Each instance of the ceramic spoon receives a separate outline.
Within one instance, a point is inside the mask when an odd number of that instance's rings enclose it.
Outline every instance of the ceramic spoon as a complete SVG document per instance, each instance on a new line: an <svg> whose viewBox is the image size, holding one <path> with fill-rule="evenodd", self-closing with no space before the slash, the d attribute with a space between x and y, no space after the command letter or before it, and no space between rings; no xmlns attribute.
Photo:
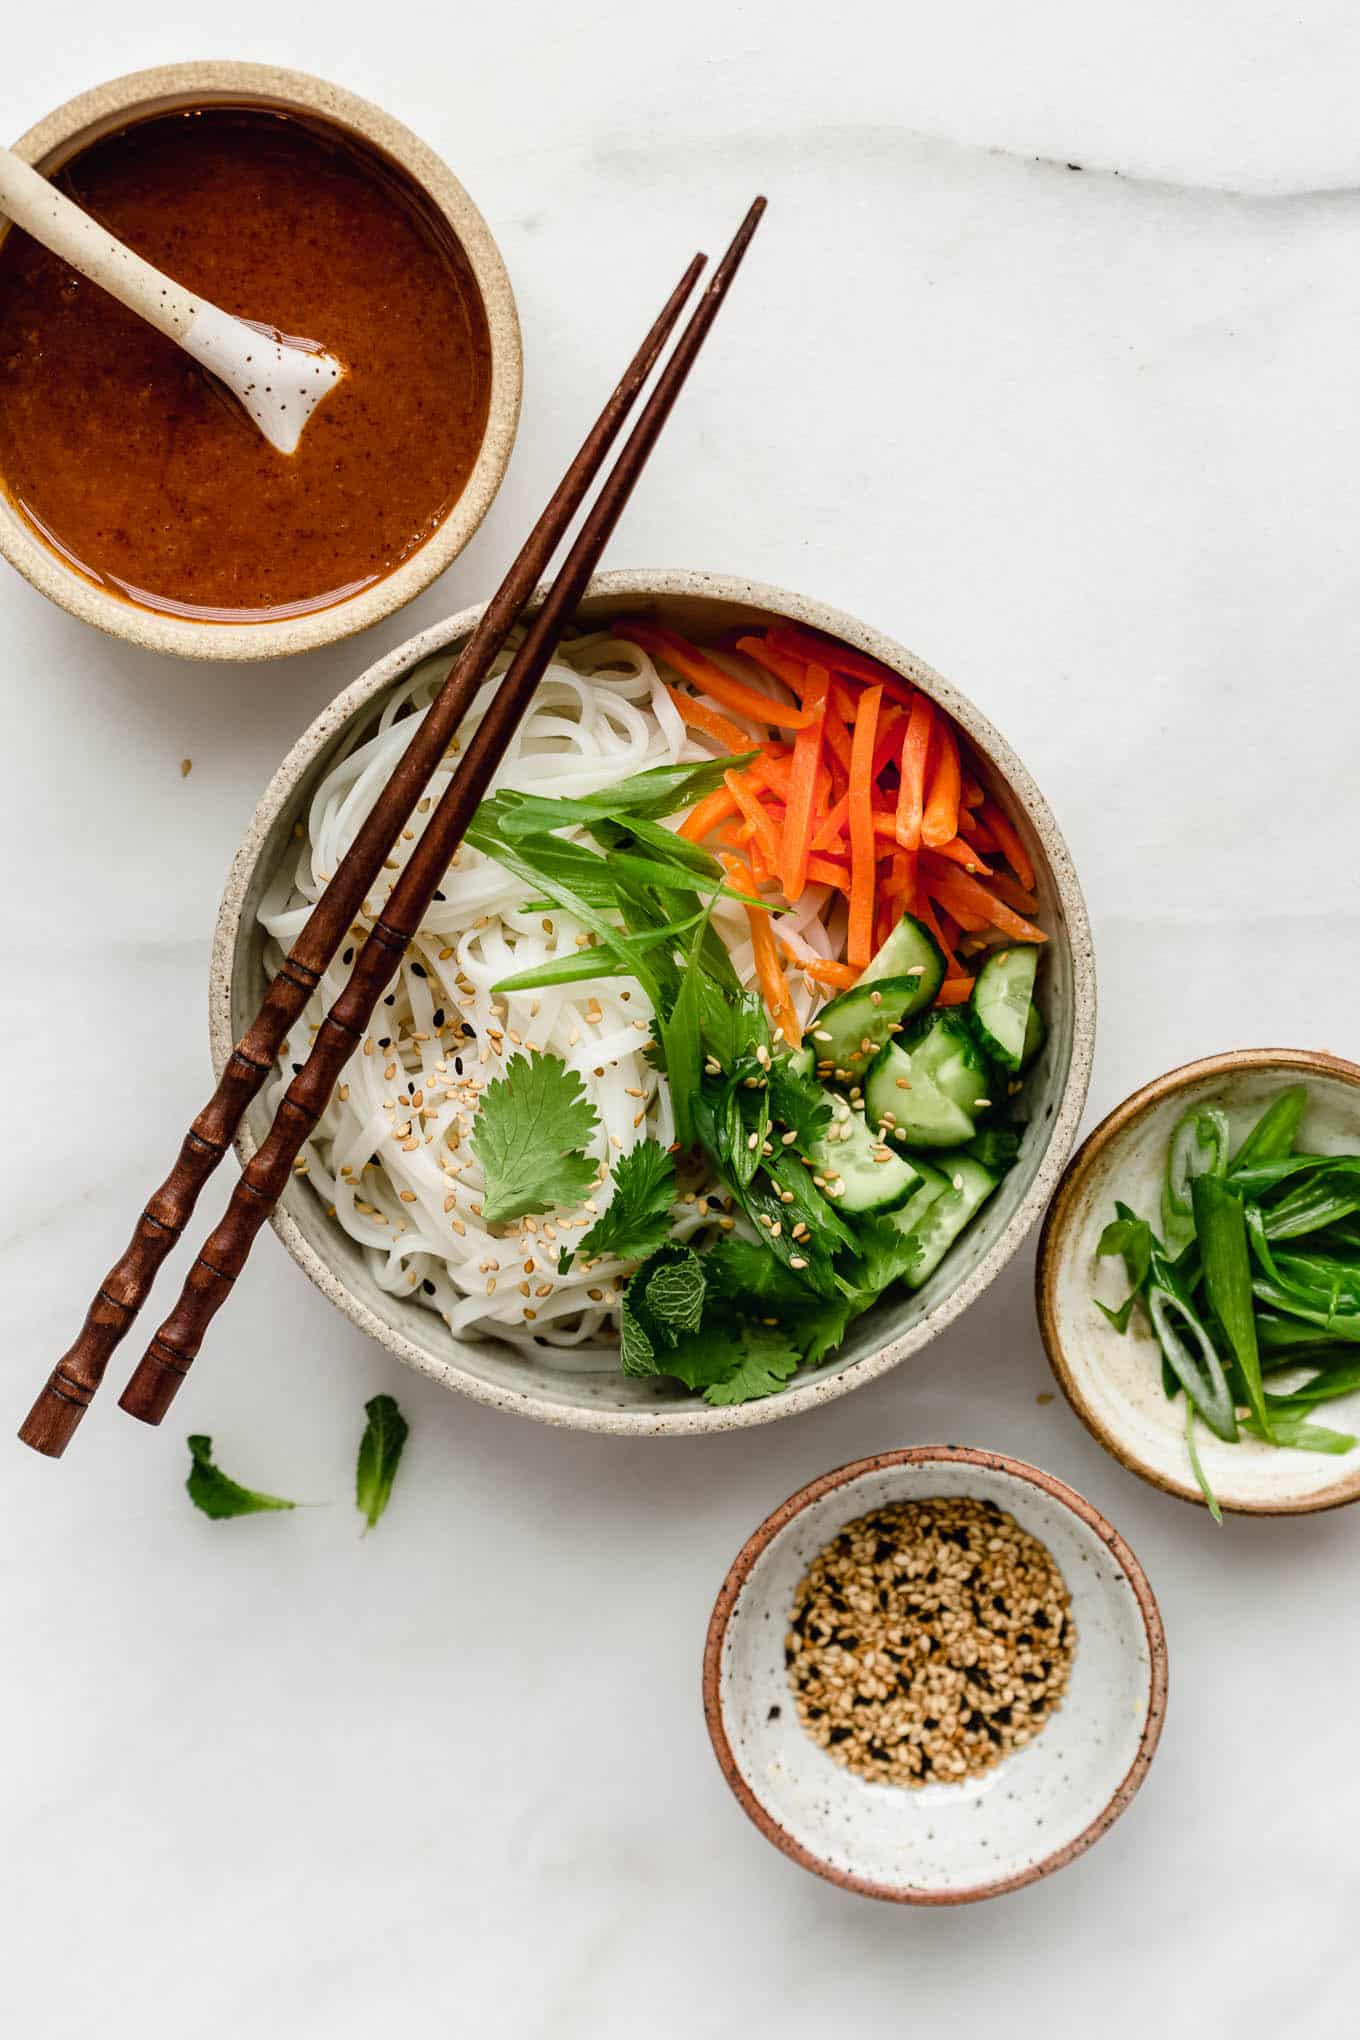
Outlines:
<svg viewBox="0 0 1360 2040"><path fill-rule="evenodd" d="M33 238L163 333L230 389L270 443L283 454L294 453L310 415L344 376L343 365L317 344L229 314L173 281L113 236L12 151L0 147L0 210Z"/></svg>

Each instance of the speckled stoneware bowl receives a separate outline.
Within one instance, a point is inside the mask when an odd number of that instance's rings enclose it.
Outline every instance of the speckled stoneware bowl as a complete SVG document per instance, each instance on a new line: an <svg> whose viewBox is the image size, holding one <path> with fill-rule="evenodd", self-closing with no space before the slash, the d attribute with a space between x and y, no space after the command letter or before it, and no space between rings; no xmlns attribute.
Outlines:
<svg viewBox="0 0 1360 2040"><path fill-rule="evenodd" d="M147 649L195 659L256 661L309 650L343 639L395 612L430 585L464 548L488 511L509 461L518 421L522 378L521 342L514 300L502 258L481 214L446 165L417 137L375 105L311 75L250 63L206 61L160 67L126 75L85 92L47 116L12 145L21 158L49 174L90 143L140 117L195 105L250 104L315 115L348 131L402 168L444 217L467 257L485 308L491 349L491 390L486 430L478 457L461 496L429 538L392 573L345 601L300 616L255 624L221 624L164 614L123 600L76 571L38 537L0 488L0 551L39 591L82 620ZM0 238L9 227L0 215Z"/></svg>
<svg viewBox="0 0 1360 2040"><path fill-rule="evenodd" d="M764 1835L794 1861L853 1892L908 1904L957 1904L1000 1895L1058 1870L1099 1841L1137 1793L1157 1748L1166 1702L1168 1656L1158 1606L1141 1566L1121 1537L1090 1503L1053 1476L1006 1456L970 1448L925 1446L876 1455L822 1476L788 1499L747 1540L723 1583L710 1623L703 1667L704 1711L718 1762L740 1805ZM839 1766L807 1736L798 1719L784 1663L784 1643L796 1588L813 1557L849 1522L877 1507L958 1495L994 1502L1051 1551L1070 1593L1077 1640L1069 1685L1061 1704L1033 1741L977 1779L915 1788L871 1784Z"/></svg>
<svg viewBox="0 0 1360 2040"><path fill-rule="evenodd" d="M1089 1077L1095 1014L1095 978L1085 906L1066 847L1040 791L1005 742L964 695L892 641L822 604L745 581L689 572L606 573L591 584L581 613L594 619L650 607L701 640L782 617L834 634L886 663L936 698L967 731L997 798L1007 807L1036 864L1042 924L1051 932L1039 992L1048 1025L1047 1044L1027 1083L1030 1120L1018 1163L931 1280L916 1295L888 1300L856 1323L840 1352L777 1396L730 1408L713 1408L658 1380L564 1371L487 1337L454 1340L440 1320L418 1304L386 1295L372 1280L360 1252L301 1181L290 1184L274 1219L276 1229L298 1264L352 1320L416 1370L485 1402L554 1424L637 1435L691 1435L763 1423L813 1407L874 1378L916 1351L967 1307L1005 1265L1045 1206L1075 1136ZM216 929L211 992L211 1043L218 1072L257 1008L265 984L257 906L289 843L293 826L352 720L373 718L389 688L419 660L463 640L481 611L471 609L421 634L383 658L330 705L298 742L268 786L233 867ZM257 1102L238 1145L247 1157L262 1135L266 1117Z"/></svg>
<svg viewBox="0 0 1360 2040"><path fill-rule="evenodd" d="M1204 1505L1187 1457L1183 1399L1168 1400L1162 1391L1156 1339L1138 1311L1122 1337L1109 1326L1092 1299L1119 1304L1129 1288L1121 1260L1096 1257L1096 1244L1118 1198L1156 1225L1168 1140L1182 1113L1196 1106L1217 1104L1226 1110L1235 1144L1283 1088L1305 1081L1311 1098L1297 1143L1304 1152L1360 1151L1360 1067L1322 1051L1264 1049L1229 1052L1175 1069L1132 1095L1095 1129L1072 1160L1048 1213L1041 1240L1036 1277L1041 1332L1057 1381L1087 1428L1126 1467L1172 1495ZM1195 1448L1222 1509L1251 1514L1292 1514L1336 1507L1360 1498L1360 1447L1340 1457L1267 1446L1251 1439L1226 1445L1199 1424ZM1318 1418L1332 1428L1360 1435L1360 1393L1329 1404Z"/></svg>

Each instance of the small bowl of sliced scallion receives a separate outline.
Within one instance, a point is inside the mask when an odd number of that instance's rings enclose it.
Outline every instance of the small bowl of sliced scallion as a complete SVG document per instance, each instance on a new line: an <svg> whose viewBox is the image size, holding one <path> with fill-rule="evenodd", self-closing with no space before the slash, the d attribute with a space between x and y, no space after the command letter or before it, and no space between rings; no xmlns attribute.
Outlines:
<svg viewBox="0 0 1360 2040"><path fill-rule="evenodd" d="M1051 1364L1068 1399L1087 1427L1126 1467L1167 1491L1220 1512L1284 1514L1334 1507L1360 1498L1360 1067L1321 1051L1234 1051L1171 1071L1127 1099L1091 1134L1066 1171L1045 1223L1037 1270L1039 1321Z"/></svg>

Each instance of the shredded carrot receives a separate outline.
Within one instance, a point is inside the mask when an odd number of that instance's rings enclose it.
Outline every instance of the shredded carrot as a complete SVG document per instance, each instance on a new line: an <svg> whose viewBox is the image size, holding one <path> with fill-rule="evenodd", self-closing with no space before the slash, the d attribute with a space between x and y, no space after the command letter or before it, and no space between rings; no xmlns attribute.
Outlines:
<svg viewBox="0 0 1360 2040"><path fill-rule="evenodd" d="M883 689L875 687L864 692L854 732L849 796L849 828L851 851L851 888L846 961L862 970L872 955L876 880L873 808L874 773L873 761Z"/></svg>
<svg viewBox="0 0 1360 2040"><path fill-rule="evenodd" d="M976 809L982 806L985 796L981 787L972 775L965 775L962 782L961 802L967 809Z"/></svg>
<svg viewBox="0 0 1360 2040"><path fill-rule="evenodd" d="M724 776L725 784L737 803L767 862L774 866L778 861L778 839L768 811L751 788L744 781L744 775L729 771Z"/></svg>
<svg viewBox="0 0 1360 2040"><path fill-rule="evenodd" d="M975 875L986 877L990 880L993 875L990 868L982 859L973 845L962 836L957 836L948 842L935 846L935 854L957 864L963 869Z"/></svg>
<svg viewBox="0 0 1360 2040"><path fill-rule="evenodd" d="M918 695L910 711L900 757L900 783L896 813L896 836L903 848L914 851L920 846L925 800L925 781L934 723L933 706L924 695Z"/></svg>
<svg viewBox="0 0 1360 2040"><path fill-rule="evenodd" d="M981 917L1013 940L1028 942L1045 942L1047 938L1043 931L1005 905L976 880L956 867L934 860L927 860L926 885L931 897L959 916Z"/></svg>
<svg viewBox="0 0 1360 2040"><path fill-rule="evenodd" d="M792 707L730 676L679 635L661 626L629 620L613 626L615 635L661 657L700 690L732 712L762 724L799 729L806 727L810 719L801 708Z"/></svg>
<svg viewBox="0 0 1360 2040"><path fill-rule="evenodd" d="M1008 818L994 802L984 799L981 810L983 820L995 838L999 848L1023 888L1031 893L1034 889L1035 877L1033 866L1016 831Z"/></svg>
<svg viewBox="0 0 1360 2040"><path fill-rule="evenodd" d="M899 851L892 860L892 866L889 878L882 888L888 898L894 901L901 911L911 911L911 904L916 888L916 861L914 853Z"/></svg>
<svg viewBox="0 0 1360 2040"><path fill-rule="evenodd" d="M748 785L756 792L772 791L787 802L792 776L792 767L789 761L783 758L771 756L769 752L765 752L748 767L743 775Z"/></svg>
<svg viewBox="0 0 1360 2040"><path fill-rule="evenodd" d="M803 682L803 662L784 657L774 650L763 636L746 635L737 638L735 649L778 679L793 692L801 694Z"/></svg>
<svg viewBox="0 0 1360 2040"><path fill-rule="evenodd" d="M808 876L811 881L832 886L847 894L850 890L850 874L845 864L814 853L809 857Z"/></svg>
<svg viewBox="0 0 1360 2040"><path fill-rule="evenodd" d="M753 904L746 909L758 980L769 1011L789 1045L795 1048L801 1045L801 1031L784 972L780 964L770 914L763 906ZM725 855L722 860L730 883L735 890L743 892L754 902L757 895L751 870L739 857Z"/></svg>
<svg viewBox="0 0 1360 2040"><path fill-rule="evenodd" d="M955 1006L967 1002L974 988L975 980L972 976L960 976L945 979L939 991L936 1003L943 1007Z"/></svg>
<svg viewBox="0 0 1360 2040"><path fill-rule="evenodd" d="M1007 905L1020 914L1032 919L1038 910L1038 900L1034 893L1026 891L1009 873L998 871L992 873L988 881L989 889Z"/></svg>
<svg viewBox="0 0 1360 2040"><path fill-rule="evenodd" d="M825 700L831 677L825 667L809 667L802 705L817 718L809 728L799 732L795 744L780 862L785 897L792 905L800 898L805 885L813 823L817 776L820 767Z"/></svg>
<svg viewBox="0 0 1360 2040"><path fill-rule="evenodd" d="M839 989L850 989L858 982L860 974L848 965L822 958L809 959L794 949L789 939L782 934L776 924L775 930L776 940L800 971L815 982Z"/></svg>
<svg viewBox="0 0 1360 2040"><path fill-rule="evenodd" d="M992 833L982 821L976 811L961 804L959 820L959 834L985 855L998 854L999 845Z"/></svg>
<svg viewBox="0 0 1360 2040"><path fill-rule="evenodd" d="M961 770L957 739L947 719L941 716L937 725L935 762L921 826L921 841L928 847L937 849L957 836L961 791Z"/></svg>
<svg viewBox="0 0 1360 2040"><path fill-rule="evenodd" d="M711 831L738 811L738 803L728 787L724 785L703 798L690 810L678 832L682 837L694 842L702 841Z"/></svg>
<svg viewBox="0 0 1360 2040"><path fill-rule="evenodd" d="M944 956L946 964L946 978L964 976L963 969L948 940L924 887L919 887L915 913L934 937Z"/></svg>
<svg viewBox="0 0 1360 2040"><path fill-rule="evenodd" d="M775 650L808 663L822 663L833 671L863 682L866 687L880 686L889 698L910 706L913 690L890 670L868 656L838 641L818 638L792 625L780 624L771 627L767 637Z"/></svg>
<svg viewBox="0 0 1360 2040"><path fill-rule="evenodd" d="M701 732L721 745L726 750L738 755L754 749L753 740L733 722L680 689L668 686L667 691L686 725Z"/></svg>
<svg viewBox="0 0 1360 2040"><path fill-rule="evenodd" d="M824 723L824 736L828 755L838 761L848 778L851 760L851 734L834 698L828 700Z"/></svg>
<svg viewBox="0 0 1360 2040"><path fill-rule="evenodd" d="M777 882L777 872L767 860L758 839L753 837L747 845L747 855L757 883L762 887Z"/></svg>
<svg viewBox="0 0 1360 2040"><path fill-rule="evenodd" d="M848 822L850 799L848 791L832 806L823 822L814 834L811 847L814 852L832 849L843 840Z"/></svg>

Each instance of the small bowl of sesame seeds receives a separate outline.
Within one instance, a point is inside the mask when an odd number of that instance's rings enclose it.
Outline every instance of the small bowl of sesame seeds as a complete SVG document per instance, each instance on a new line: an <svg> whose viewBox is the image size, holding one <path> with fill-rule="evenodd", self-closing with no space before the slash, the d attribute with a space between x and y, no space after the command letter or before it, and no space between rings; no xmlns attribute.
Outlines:
<svg viewBox="0 0 1360 2040"><path fill-rule="evenodd" d="M721 1769L744 1811L767 1838L800 1865L860 1895L916 1904L960 1904L1014 1890L1070 1863L1104 1834L1138 1791L1158 1743L1165 1706L1168 1661L1160 1614L1144 1572L1124 1540L1088 1501L1049 1474L998 1453L942 1445L881 1453L822 1476L788 1499L747 1540L723 1583L708 1630L703 1686L708 1728Z"/></svg>

